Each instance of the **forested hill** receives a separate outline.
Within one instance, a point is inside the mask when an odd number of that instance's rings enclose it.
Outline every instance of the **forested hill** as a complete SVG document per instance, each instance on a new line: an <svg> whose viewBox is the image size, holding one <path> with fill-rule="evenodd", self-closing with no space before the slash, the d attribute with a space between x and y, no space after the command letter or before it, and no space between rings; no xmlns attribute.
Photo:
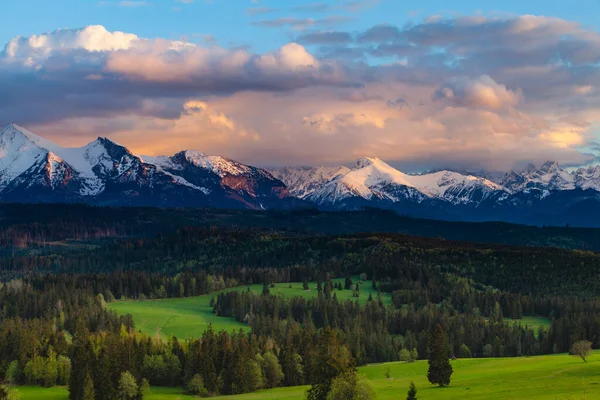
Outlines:
<svg viewBox="0 0 600 400"><path fill-rule="evenodd" d="M192 226L210 228L247 229L283 232L287 234L311 234L334 235L370 232L395 233L473 242L552 247L600 251L600 228L540 227L520 225L498 222L472 223L419 219L401 216L393 212L374 209L361 211L327 212L310 209L290 211L280 210L261 211L222 209L178 209L97 207L73 204L2 204L0 208L0 248L11 251L33 247L45 247L67 240L85 241L116 237L151 237L161 233L175 232L178 228Z"/></svg>
<svg viewBox="0 0 600 400"><path fill-rule="evenodd" d="M363 234L332 236L290 236L285 234L250 231L235 231L190 227L178 229L174 234L163 234L150 238L123 239L108 243L91 250L56 253L31 254L0 258L0 279L5 281L34 274L59 273L111 273L117 271L137 271L174 277L178 273L203 271L246 282L262 282L266 273L273 274L272 280L279 282L315 280L325 271L341 277L348 272L354 275L363 273L382 282L382 287L393 285L385 290L392 291L399 281L419 282L411 291L425 291L440 279L446 279L451 276L469 279L483 289L487 286L513 292L584 297L600 296L600 253L587 251L552 248L478 244L395 234Z"/></svg>

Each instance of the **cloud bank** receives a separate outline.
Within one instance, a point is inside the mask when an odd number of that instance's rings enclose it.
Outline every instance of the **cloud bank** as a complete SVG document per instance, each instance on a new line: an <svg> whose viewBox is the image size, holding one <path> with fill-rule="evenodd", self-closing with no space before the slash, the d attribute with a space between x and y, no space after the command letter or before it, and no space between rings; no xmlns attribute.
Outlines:
<svg viewBox="0 0 600 400"><path fill-rule="evenodd" d="M506 18L472 17L430 18L408 26L376 25L362 32L319 30L316 22L283 47L261 54L214 45L207 47L181 41L142 38L128 32L110 32L101 26L60 30L11 40L0 54L0 123L15 121L63 143L81 143L104 134L145 154L171 153L186 147L225 155L260 165L343 163L370 154L398 163L426 166L507 169L519 163L555 159L563 163L583 163L593 158L588 152L598 147L596 129L600 121L600 35L573 22L554 18L524 15ZM294 26L299 21L280 21L282 26Z"/></svg>

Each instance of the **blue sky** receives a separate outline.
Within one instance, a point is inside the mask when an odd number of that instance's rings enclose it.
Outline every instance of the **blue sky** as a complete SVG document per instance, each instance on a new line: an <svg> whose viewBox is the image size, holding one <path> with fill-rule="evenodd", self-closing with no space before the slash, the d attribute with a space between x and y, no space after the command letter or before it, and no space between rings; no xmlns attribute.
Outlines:
<svg viewBox="0 0 600 400"><path fill-rule="evenodd" d="M296 7L320 3L334 5L343 3L341 1L321 0L195 0L191 1L155 0L122 2L118 0L99 1L95 0L1 0L0 15L4 16L0 25L0 43L4 44L16 36L28 36L61 28L78 28L88 25L101 24L111 31L117 30L134 33L142 37L175 39L186 38L190 41L201 41L202 35L213 35L222 47L250 45L253 50L260 52L279 47L299 32L286 27L279 29L259 27L252 24L261 20L290 17L319 19L329 16L344 16L349 19L331 27L340 30L359 31L377 24L386 23L399 26L433 15L471 15L480 14L493 15L502 13L553 16L578 22L597 30L600 26L600 0L521 0L487 1L469 0L457 1L435 0L413 1L395 0L365 1L365 6L358 12L349 12L341 8L333 9L323 12L297 11ZM277 10L269 13L252 15L248 10L253 8L269 8Z"/></svg>
<svg viewBox="0 0 600 400"><path fill-rule="evenodd" d="M10 43L0 54L0 126L12 121L63 145L83 145L99 136L106 136L144 155L172 154L185 148L226 156L255 165L346 165L363 156L375 156L407 169L458 168L503 170L553 159L564 165L582 165L598 162L600 139L600 0L411 1L389 0L0 0L0 44Z"/></svg>

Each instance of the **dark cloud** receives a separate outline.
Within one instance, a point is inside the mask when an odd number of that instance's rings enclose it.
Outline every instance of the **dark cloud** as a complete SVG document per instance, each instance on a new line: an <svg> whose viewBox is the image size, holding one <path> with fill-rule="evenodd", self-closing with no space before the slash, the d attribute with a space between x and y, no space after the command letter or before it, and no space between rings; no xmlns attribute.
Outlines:
<svg viewBox="0 0 600 400"><path fill-rule="evenodd" d="M401 35L400 29L395 26L387 25L378 25L373 27L358 35L357 40L359 42L384 42L396 40L400 39Z"/></svg>

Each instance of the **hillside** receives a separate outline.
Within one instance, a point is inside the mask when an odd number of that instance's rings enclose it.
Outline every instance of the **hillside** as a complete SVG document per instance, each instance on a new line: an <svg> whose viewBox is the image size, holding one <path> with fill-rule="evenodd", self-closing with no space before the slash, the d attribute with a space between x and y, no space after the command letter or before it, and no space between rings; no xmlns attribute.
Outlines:
<svg viewBox="0 0 600 400"><path fill-rule="evenodd" d="M600 251L600 228L540 227L496 222L474 223L445 221L405 217L393 212L375 209L339 212L312 209L298 210L268 210L264 211L199 208L168 209L131 207L95 207L83 205L43 204L0 204L0 248L14 250L29 248L47 248L60 241L88 241L96 239L135 236L151 237L160 233L168 233L187 226L228 229L246 229L298 235L337 235L370 232L395 233L462 241L530 246L541 246Z"/></svg>

